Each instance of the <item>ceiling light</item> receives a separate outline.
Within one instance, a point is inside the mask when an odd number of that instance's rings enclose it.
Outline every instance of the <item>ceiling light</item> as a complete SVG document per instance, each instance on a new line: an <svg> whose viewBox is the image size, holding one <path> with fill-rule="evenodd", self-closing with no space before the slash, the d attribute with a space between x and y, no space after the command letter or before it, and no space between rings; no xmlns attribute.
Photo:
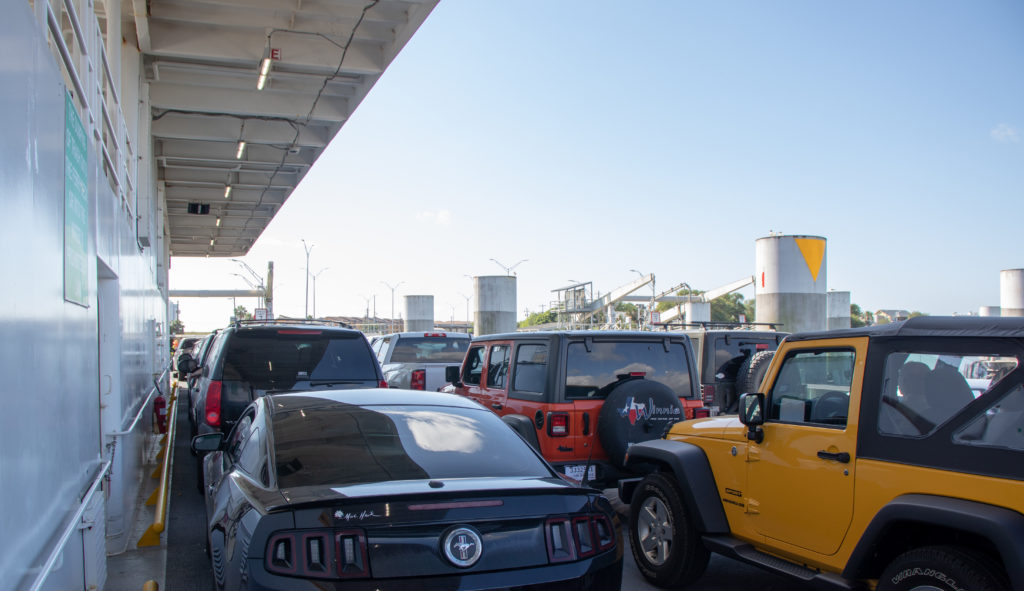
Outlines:
<svg viewBox="0 0 1024 591"><path fill-rule="evenodd" d="M220 217L217 217L216 220L216 226L219 227L221 226L222 221Z"/></svg>
<svg viewBox="0 0 1024 591"><path fill-rule="evenodd" d="M210 242L210 246L214 246L215 240L216 239L211 239Z"/></svg>
<svg viewBox="0 0 1024 591"><path fill-rule="evenodd" d="M242 156L246 146L246 142L244 141L239 141L236 154L236 159L241 159Z"/></svg>
<svg viewBox="0 0 1024 591"><path fill-rule="evenodd" d="M232 191L232 186L230 185L226 185L224 193L224 197L225 199L229 198Z"/></svg>
<svg viewBox="0 0 1024 591"><path fill-rule="evenodd" d="M263 58L260 69L260 72L257 85L257 89L261 90L264 88L268 75L270 68L271 63L271 59L268 55Z"/></svg>

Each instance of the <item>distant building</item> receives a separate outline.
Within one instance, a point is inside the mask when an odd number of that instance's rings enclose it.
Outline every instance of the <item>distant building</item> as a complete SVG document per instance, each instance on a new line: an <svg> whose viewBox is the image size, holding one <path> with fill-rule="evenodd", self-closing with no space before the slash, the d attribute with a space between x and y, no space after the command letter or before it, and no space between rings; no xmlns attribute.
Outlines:
<svg viewBox="0 0 1024 591"><path fill-rule="evenodd" d="M893 322L907 320L910 316L910 311L899 309L889 309L887 310L877 310L875 313L875 323L877 324L884 321Z"/></svg>

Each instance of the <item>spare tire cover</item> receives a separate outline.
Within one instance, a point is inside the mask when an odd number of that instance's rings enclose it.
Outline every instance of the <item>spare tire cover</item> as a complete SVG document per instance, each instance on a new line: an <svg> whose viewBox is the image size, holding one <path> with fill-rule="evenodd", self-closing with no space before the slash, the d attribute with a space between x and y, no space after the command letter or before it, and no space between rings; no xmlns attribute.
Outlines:
<svg viewBox="0 0 1024 591"><path fill-rule="evenodd" d="M599 415L597 429L600 441L612 464L621 468L629 446L635 443L660 438L670 424L680 421L684 418L683 407L679 399L671 388L659 382L645 379L628 379L615 386L606 398Z"/></svg>

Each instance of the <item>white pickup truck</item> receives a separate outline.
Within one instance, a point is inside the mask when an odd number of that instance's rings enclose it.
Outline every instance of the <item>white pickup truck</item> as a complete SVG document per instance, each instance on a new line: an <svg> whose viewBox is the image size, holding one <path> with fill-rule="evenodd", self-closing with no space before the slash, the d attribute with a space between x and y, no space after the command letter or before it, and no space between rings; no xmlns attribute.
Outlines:
<svg viewBox="0 0 1024 591"><path fill-rule="evenodd" d="M470 343L471 337L466 333L433 331L435 332L402 332L374 337L371 341L371 346L380 364L389 387L431 391L437 391L448 383L445 378L445 371L448 366L460 366Z"/></svg>

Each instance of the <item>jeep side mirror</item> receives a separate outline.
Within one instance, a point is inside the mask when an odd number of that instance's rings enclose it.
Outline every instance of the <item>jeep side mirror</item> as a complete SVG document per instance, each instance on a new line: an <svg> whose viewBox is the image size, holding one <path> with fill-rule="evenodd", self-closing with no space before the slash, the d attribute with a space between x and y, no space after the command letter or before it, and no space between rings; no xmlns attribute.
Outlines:
<svg viewBox="0 0 1024 591"><path fill-rule="evenodd" d="M224 441L224 434L220 432L214 432L216 433L201 434L194 437L191 442L191 447L194 452L210 452L222 450Z"/></svg>
<svg viewBox="0 0 1024 591"><path fill-rule="evenodd" d="M739 399L739 418L742 423L748 427L747 438L758 443L763 441L764 434L761 426L764 422L764 413L765 397L763 393L748 393L742 395Z"/></svg>
<svg viewBox="0 0 1024 591"><path fill-rule="evenodd" d="M457 387L461 387L463 384L459 380L461 367L457 366L447 366L445 369L445 380L450 383Z"/></svg>

